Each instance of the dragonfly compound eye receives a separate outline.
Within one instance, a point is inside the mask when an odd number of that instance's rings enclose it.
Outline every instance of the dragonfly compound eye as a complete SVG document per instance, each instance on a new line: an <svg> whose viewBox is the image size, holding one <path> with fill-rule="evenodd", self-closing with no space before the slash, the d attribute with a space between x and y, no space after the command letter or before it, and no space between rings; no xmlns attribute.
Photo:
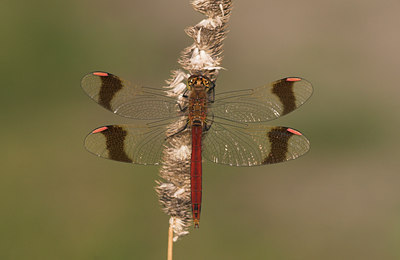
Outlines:
<svg viewBox="0 0 400 260"><path fill-rule="evenodd" d="M211 87L210 86L210 81L204 78L203 79L203 85L207 88Z"/></svg>
<svg viewBox="0 0 400 260"><path fill-rule="evenodd" d="M194 83L194 78L189 78L188 81L187 85L189 90L191 90Z"/></svg>

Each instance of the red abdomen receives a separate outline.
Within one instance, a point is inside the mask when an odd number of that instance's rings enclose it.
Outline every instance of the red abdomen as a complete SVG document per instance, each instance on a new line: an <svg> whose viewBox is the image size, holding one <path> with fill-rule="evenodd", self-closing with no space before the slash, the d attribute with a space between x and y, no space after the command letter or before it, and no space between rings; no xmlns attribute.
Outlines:
<svg viewBox="0 0 400 260"><path fill-rule="evenodd" d="M191 194L192 212L195 228L199 226L200 213L201 209L202 185L202 158L201 154L202 126L200 125L192 125L192 144L191 167Z"/></svg>

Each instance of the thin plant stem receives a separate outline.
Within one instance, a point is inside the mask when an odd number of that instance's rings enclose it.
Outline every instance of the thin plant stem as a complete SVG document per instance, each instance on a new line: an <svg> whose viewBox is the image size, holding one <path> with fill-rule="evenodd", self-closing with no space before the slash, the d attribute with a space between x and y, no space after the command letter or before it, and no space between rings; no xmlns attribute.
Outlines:
<svg viewBox="0 0 400 260"><path fill-rule="evenodd" d="M167 260L172 260L173 258L173 230L172 225L169 225L168 234L168 245Z"/></svg>

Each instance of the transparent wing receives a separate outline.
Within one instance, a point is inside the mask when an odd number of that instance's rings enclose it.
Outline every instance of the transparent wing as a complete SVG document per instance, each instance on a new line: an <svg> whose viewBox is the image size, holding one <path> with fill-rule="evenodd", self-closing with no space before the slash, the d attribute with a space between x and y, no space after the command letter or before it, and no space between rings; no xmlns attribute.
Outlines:
<svg viewBox="0 0 400 260"><path fill-rule="evenodd" d="M161 90L151 88L137 85L133 85L110 73L104 72L92 72L83 77L81 84L83 89L92 99L105 108L119 115L130 118L139 119L164 119L177 116L180 114L179 106L175 98L169 97Z"/></svg>
<svg viewBox="0 0 400 260"><path fill-rule="evenodd" d="M92 131L85 139L85 146L88 151L96 155L101 157L118 161L147 165L145 164L158 165L161 161L162 154L166 139L166 126L160 127L150 127L146 125L110 125L106 126L100 127Z"/></svg>
<svg viewBox="0 0 400 260"><path fill-rule="evenodd" d="M206 159L216 163L234 166L255 166L282 162L294 159L306 153L310 147L309 141L298 131L287 127L275 126L271 127L267 126L252 126L244 128L234 127L222 124L214 123L209 131L206 132L203 141L203 155Z"/></svg>
<svg viewBox="0 0 400 260"><path fill-rule="evenodd" d="M252 123L268 121L274 119L291 112L299 107L308 100L312 94L313 90L311 83L304 79L297 77L284 78L265 86L254 89L228 92L215 95L215 103L211 104L209 110L216 118L223 118L232 121L244 123Z"/></svg>

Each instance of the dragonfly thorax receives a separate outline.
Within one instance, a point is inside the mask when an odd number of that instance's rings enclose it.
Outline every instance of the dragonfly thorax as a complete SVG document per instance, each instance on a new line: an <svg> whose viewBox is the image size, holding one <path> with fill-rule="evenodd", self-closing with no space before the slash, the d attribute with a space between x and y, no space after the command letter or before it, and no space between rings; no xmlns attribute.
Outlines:
<svg viewBox="0 0 400 260"><path fill-rule="evenodd" d="M199 125L203 126L207 116L207 103L208 97L207 92L212 84L210 80L207 77L199 75L191 75L188 80L188 89L190 90L189 99L189 121L190 125Z"/></svg>

